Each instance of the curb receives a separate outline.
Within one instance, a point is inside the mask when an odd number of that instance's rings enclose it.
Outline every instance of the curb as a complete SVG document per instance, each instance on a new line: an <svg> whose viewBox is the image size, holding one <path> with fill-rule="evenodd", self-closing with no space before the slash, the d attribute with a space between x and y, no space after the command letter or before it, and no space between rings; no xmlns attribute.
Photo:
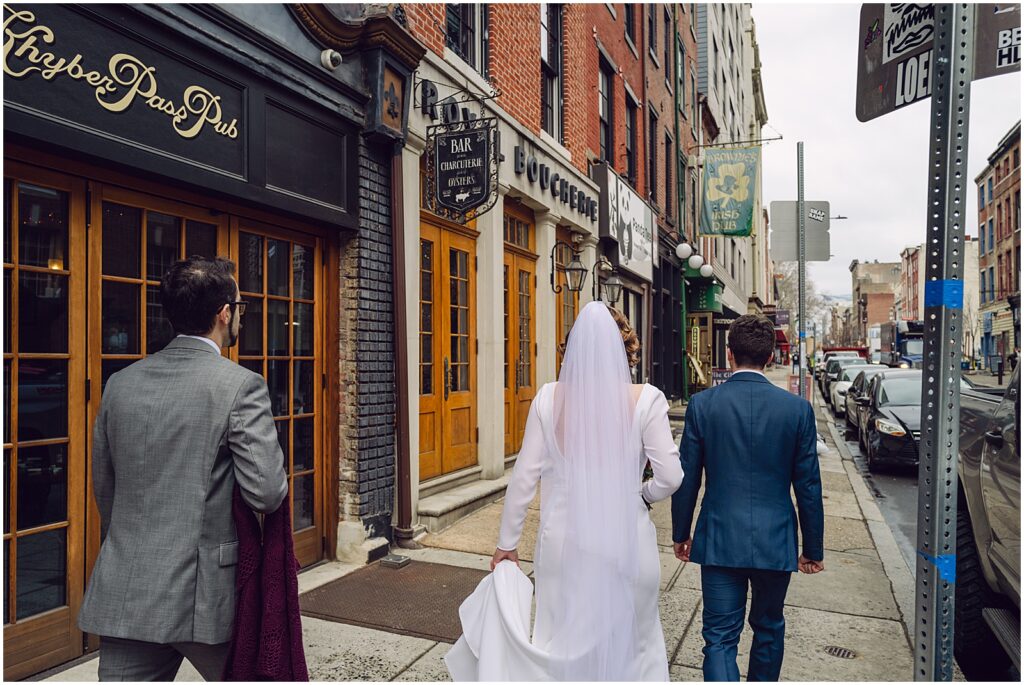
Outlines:
<svg viewBox="0 0 1024 685"><path fill-rule="evenodd" d="M857 469L852 455L844 440L837 430L827 411L818 397L818 405L826 419L828 429L842 459L845 470L885 573L890 582L891 590L899 612L909 648L914 649L914 643L911 637L913 624L915 620L915 607L916 581L901 552L893 534L874 499Z"/></svg>

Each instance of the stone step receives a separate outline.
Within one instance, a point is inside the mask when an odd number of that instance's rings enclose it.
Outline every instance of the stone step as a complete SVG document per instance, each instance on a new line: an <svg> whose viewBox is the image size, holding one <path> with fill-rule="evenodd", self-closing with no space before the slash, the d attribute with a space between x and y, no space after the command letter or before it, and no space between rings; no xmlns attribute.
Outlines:
<svg viewBox="0 0 1024 685"><path fill-rule="evenodd" d="M431 495L420 500L418 507L419 522L431 533L438 533L467 515L503 497L512 471L507 469L501 478L490 480L479 480L454 486L447 490Z"/></svg>

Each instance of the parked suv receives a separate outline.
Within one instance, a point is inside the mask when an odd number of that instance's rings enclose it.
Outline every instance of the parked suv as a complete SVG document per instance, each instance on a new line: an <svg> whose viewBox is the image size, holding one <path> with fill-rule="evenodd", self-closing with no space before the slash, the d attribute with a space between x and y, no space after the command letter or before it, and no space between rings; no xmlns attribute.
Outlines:
<svg viewBox="0 0 1024 685"><path fill-rule="evenodd" d="M1021 537L1020 481L1021 457L1019 434L1021 410L1020 401L1020 368L1013 373L1002 397L975 390L961 391L960 436L958 462L959 487L958 492L956 577L954 611L954 655L968 680L1006 680L1011 663L1020 672L1020 581Z"/></svg>

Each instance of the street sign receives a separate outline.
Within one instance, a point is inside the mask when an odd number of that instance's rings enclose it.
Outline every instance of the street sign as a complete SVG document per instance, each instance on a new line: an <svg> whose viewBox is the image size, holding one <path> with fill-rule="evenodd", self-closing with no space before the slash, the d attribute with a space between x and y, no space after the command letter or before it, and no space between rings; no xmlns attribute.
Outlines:
<svg viewBox="0 0 1024 685"><path fill-rule="evenodd" d="M935 28L935 6L931 4L887 3L862 5L858 43L858 71L856 105L857 119L865 122L931 96L935 66L933 59L933 44ZM973 81L1020 70L1021 15L1019 4L976 4L976 21L974 61L975 67Z"/></svg>
<svg viewBox="0 0 1024 685"><path fill-rule="evenodd" d="M798 201L772 201L770 205L770 254L774 261L798 261ZM830 238L829 229L830 204L826 201L805 201L806 261L828 261L830 256Z"/></svg>

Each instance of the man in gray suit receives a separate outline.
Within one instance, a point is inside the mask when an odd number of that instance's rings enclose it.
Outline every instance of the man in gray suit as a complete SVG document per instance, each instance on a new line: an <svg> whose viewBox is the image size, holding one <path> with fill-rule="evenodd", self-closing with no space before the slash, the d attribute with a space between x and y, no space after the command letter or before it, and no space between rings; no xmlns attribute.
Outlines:
<svg viewBox="0 0 1024 685"><path fill-rule="evenodd" d="M284 460L273 421L268 390L264 378L221 356L221 348L235 345L245 304L241 302L231 260L194 257L175 263L161 282L160 301L177 336L166 348L111 376L104 390L101 409L94 426L93 483L100 516L102 544L79 615L79 627L101 637L99 676L104 681L173 680L183 658L188 658L206 680L221 680L233 628L238 544L232 516L232 496L236 482L245 502L257 512L275 512L288 492Z"/></svg>

